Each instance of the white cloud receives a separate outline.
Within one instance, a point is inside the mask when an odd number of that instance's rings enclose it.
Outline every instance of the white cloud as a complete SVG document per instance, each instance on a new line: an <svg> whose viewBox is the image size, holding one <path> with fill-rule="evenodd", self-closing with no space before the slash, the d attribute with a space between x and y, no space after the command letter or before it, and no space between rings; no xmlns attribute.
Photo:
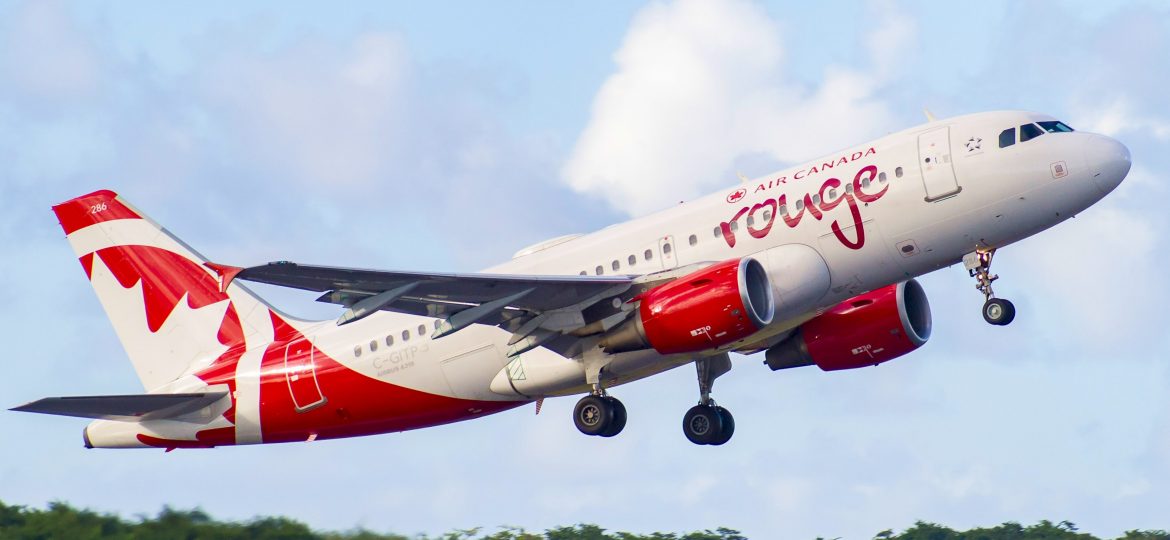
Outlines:
<svg viewBox="0 0 1170 540"><path fill-rule="evenodd" d="M255 50L222 50L209 59L207 68L199 76L201 96L219 119L230 123L232 138L257 162L304 184L321 184L333 186L367 185L376 181L399 155L392 150L401 147L407 94L412 70L405 48L394 34L368 33L342 45L308 40L286 50L268 54Z"/></svg>
<svg viewBox="0 0 1170 540"><path fill-rule="evenodd" d="M762 154L778 161L793 162L854 143L889 127L891 115L875 94L893 70L898 52L914 37L913 24L892 10L884 10L867 41L875 69L864 73L841 66L826 66L821 86L810 90L787 80L783 71L784 51L780 29L761 7L738 0L701 1L683 0L670 4L649 6L636 17L615 57L617 71L605 82L595 98L592 115L561 175L576 190L600 195L614 207L631 214L642 214L681 199L691 198L722 183L735 182L732 168L739 157Z"/></svg>

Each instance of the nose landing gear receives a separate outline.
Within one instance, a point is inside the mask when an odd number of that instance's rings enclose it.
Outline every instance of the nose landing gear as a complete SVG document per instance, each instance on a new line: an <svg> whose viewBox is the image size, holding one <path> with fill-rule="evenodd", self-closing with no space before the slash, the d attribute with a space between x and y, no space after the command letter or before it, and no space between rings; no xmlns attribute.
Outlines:
<svg viewBox="0 0 1170 540"><path fill-rule="evenodd" d="M990 324L1000 326L1006 326L1014 320L1016 313L1014 305L1008 300L995 297L991 284L1000 277L990 273L990 267L996 249L980 249L963 256L964 265L970 276L976 278L976 287L985 297L985 303L982 309L983 318Z"/></svg>

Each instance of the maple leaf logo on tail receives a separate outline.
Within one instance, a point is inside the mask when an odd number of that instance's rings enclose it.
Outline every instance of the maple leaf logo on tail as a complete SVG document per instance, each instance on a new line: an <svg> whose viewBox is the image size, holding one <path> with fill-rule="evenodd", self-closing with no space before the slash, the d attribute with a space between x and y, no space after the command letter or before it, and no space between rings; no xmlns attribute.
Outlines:
<svg viewBox="0 0 1170 540"><path fill-rule="evenodd" d="M247 336L257 334L255 323L241 320L240 313L268 312L254 308L263 302L237 284L223 287L215 271L208 267L206 260L111 191L101 190L52 207L146 389L153 390L192 372L220 362L238 360L244 349L252 344L247 343Z"/></svg>

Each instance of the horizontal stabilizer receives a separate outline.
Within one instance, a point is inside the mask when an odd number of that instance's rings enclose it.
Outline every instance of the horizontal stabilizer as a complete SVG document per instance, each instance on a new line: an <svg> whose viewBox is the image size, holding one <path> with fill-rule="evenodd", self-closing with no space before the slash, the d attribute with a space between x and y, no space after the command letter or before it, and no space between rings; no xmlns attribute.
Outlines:
<svg viewBox="0 0 1170 540"><path fill-rule="evenodd" d="M228 394L224 392L202 392L198 393L153 394L94 396L53 397L45 398L10 409L15 411L133 422L174 418L197 411L212 404Z"/></svg>

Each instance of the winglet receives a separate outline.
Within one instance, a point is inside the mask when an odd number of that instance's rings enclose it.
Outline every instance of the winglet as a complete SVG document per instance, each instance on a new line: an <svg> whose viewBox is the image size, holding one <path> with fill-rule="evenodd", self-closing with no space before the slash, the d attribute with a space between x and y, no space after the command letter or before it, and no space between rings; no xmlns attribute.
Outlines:
<svg viewBox="0 0 1170 540"><path fill-rule="evenodd" d="M937 120L936 118L933 114L928 108L924 107L923 111L929 123L930 122L934 122Z"/></svg>

